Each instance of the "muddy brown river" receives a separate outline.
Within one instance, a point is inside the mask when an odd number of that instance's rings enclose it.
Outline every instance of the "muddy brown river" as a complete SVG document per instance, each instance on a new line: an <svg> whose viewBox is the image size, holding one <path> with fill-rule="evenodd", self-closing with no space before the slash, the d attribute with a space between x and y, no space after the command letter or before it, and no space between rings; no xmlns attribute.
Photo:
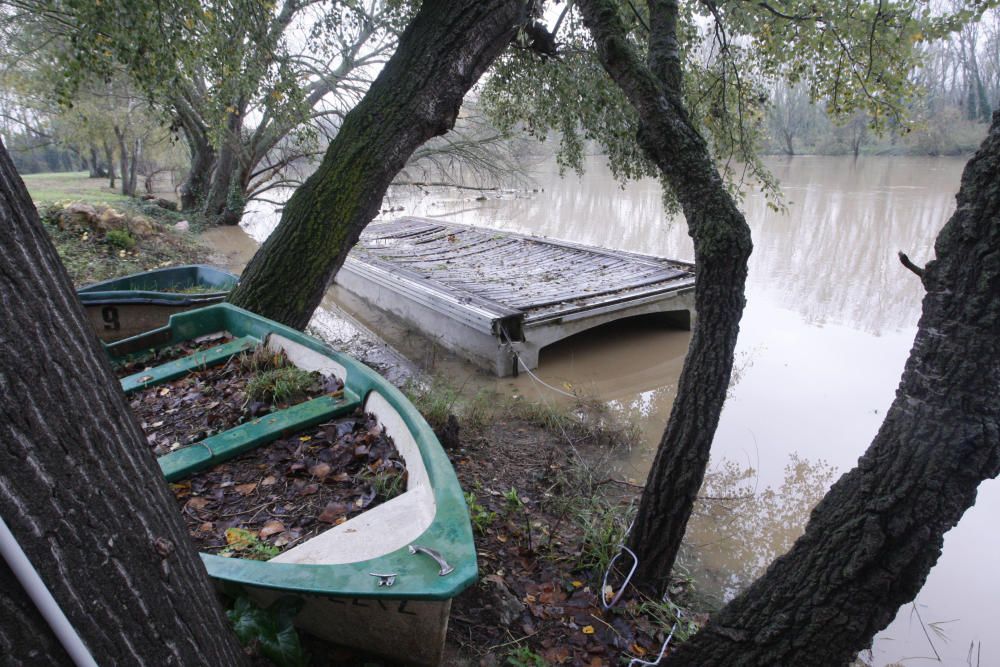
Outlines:
<svg viewBox="0 0 1000 667"><path fill-rule="evenodd" d="M964 160L945 158L881 158L795 157L768 161L783 185L788 211L772 212L760 193L749 192L743 204L755 242L733 385L716 436L706 495L726 499L702 503L688 532L685 562L703 592L726 599L748 583L799 535L810 509L839 474L852 467L871 441L892 399L916 329L922 289L918 279L899 264L895 253L902 249L919 265L931 258L934 238L952 210ZM682 219L665 217L655 180L619 186L596 156L583 176L560 177L552 163L536 166L536 192L490 193L484 202L468 192L391 192L383 208L402 207L403 213L546 236L605 247L691 260L692 248ZM991 633L1000 617L1000 534L988 517L1000 514L1000 483L984 482L976 505L946 537L943 555L914 604L906 605L862 658L868 664L1000 665L1000 638ZM592 330L542 351L537 377L551 386L599 398L638 422L644 435L644 445L622 455L620 475L641 482L669 413L690 334L635 320ZM332 298L418 363L446 373L460 385L494 387L551 403L565 399L529 377L491 380L401 326L370 313L338 292ZM248 214L242 226L257 241L264 239L278 218L271 209ZM219 244L245 244L244 257L253 244L228 234Z"/></svg>

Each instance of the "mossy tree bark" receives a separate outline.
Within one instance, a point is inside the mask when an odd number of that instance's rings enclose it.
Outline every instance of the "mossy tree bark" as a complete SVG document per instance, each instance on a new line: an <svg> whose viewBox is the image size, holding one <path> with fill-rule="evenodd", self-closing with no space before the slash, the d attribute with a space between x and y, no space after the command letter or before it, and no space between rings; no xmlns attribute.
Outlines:
<svg viewBox="0 0 1000 667"><path fill-rule="evenodd" d="M940 232L935 247L936 259L927 265L921 278L927 290L917 334L895 398L877 435L857 467L844 475L814 510L803 536L755 583L712 618L711 622L670 659L671 666L845 665L890 622L901 605L914 599L941 553L944 535L975 502L978 484L1000 473L1000 279L1000 114L995 114L991 130L981 149L965 169L954 215Z"/></svg>
<svg viewBox="0 0 1000 667"><path fill-rule="evenodd" d="M0 301L4 315L0 322L0 513L24 551L99 665L240 665L246 660L224 615L166 484L76 297L68 277L7 154L0 143ZM68 664L68 658L4 562L0 558L0 660L3 664L48 665Z"/></svg>
<svg viewBox="0 0 1000 667"><path fill-rule="evenodd" d="M682 76L677 36L678 6L676 0L650 0L650 31L648 61L644 63L626 37L626 32L618 14L618 4L609 0L581 0L578 4L606 71L625 94L639 116L638 140L643 150L657 165L679 198L694 245L696 268L695 306L698 315L671 414L647 480L629 542L639 561L635 582L645 589L660 591L666 586L703 478L731 375L740 321L744 307L747 264L752 248L749 227L729 193L711 157L708 146L690 120L681 97Z"/></svg>
<svg viewBox="0 0 1000 667"><path fill-rule="evenodd" d="M316 172L288 199L280 223L244 271L240 284L229 296L232 303L296 328L304 329L328 285L369 221L376 215L389 184L415 149L431 137L442 134L454 125L464 95L513 37L516 25L527 20L528 3L523 0L430 0L423 3L417 15L401 36L398 48L360 103L349 113Z"/></svg>

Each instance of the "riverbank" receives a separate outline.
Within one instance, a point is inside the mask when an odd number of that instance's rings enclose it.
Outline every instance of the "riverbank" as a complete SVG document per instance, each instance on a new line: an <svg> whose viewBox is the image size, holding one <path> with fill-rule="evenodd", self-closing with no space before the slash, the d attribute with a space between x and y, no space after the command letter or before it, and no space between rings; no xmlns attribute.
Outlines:
<svg viewBox="0 0 1000 667"><path fill-rule="evenodd" d="M493 392L455 387L443 379L424 376L376 336L327 303L312 324L312 332L363 360L404 389L440 435L467 495L479 559L480 581L454 601L446 664L467 665L616 664L622 656L655 657L672 630L676 641L690 633L704 617L692 614L680 618L674 602L646 599L630 591L609 611L601 604L616 593L616 575L611 576L609 589L602 589L604 574L630 522L638 488L611 473L608 463L617 453L635 446L638 434L599 403L585 401L558 407ZM150 212L144 203L113 198L107 203L95 195L76 202L37 201L46 226L77 284L172 263L213 260L239 272L253 248L232 238L239 230L210 230L200 235L176 228L178 214ZM315 664L379 664L373 659L303 638ZM690 581L680 579L671 591L676 602L691 599Z"/></svg>

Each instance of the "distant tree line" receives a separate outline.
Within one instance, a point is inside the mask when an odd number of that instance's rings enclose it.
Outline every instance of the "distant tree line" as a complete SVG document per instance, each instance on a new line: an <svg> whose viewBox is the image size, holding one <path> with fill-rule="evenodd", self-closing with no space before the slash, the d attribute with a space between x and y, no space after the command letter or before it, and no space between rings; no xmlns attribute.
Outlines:
<svg viewBox="0 0 1000 667"><path fill-rule="evenodd" d="M910 82L921 92L908 103L909 123L904 127L888 122L877 132L872 129L874 118L864 110L835 120L830 98L820 97L803 81L776 80L771 86L766 135L763 145L764 152L792 155L801 153L858 155L863 152L890 154L951 155L972 153L985 136L992 111L1000 102L1000 12L992 8L977 22L968 22L945 39L916 44L923 56L921 64L910 73Z"/></svg>

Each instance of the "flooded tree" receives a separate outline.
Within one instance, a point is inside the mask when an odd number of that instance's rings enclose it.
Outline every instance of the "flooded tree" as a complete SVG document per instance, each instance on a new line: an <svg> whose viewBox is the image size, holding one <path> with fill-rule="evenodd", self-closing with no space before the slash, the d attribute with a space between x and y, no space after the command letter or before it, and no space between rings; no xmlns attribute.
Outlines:
<svg viewBox="0 0 1000 667"><path fill-rule="evenodd" d="M88 651L100 664L199 665L238 665L245 660L159 470L73 290L70 280L6 151L0 143L0 296L5 314L0 323L0 487L3 521ZM5 558L0 558L0 654L5 664L57 665L70 663L66 650L26 593L24 576L16 576ZM12 542L2 535L5 555Z"/></svg>

